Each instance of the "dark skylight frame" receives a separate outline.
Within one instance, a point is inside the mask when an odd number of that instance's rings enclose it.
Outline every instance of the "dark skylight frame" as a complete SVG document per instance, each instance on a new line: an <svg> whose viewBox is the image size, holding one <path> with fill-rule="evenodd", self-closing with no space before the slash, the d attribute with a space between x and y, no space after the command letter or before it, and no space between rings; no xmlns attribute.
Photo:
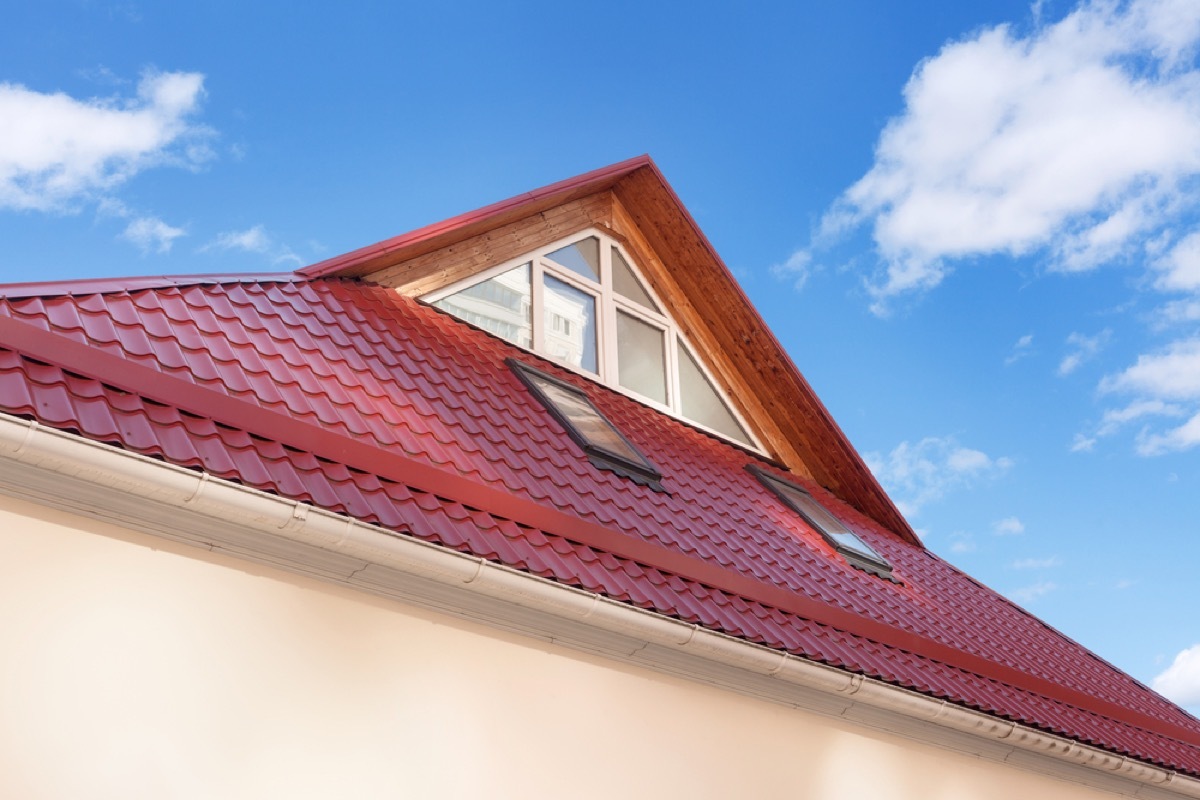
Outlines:
<svg viewBox="0 0 1200 800"><path fill-rule="evenodd" d="M751 465L748 469L774 494L788 507L804 519L825 538L828 543L852 566L894 582L898 582L892 575L892 566L883 556L852 531L806 490Z"/></svg>
<svg viewBox="0 0 1200 800"><path fill-rule="evenodd" d="M506 362L518 377L579 446L593 465L600 469L611 471L662 492L661 482L662 474L595 406L584 392L575 386L510 357Z"/></svg>

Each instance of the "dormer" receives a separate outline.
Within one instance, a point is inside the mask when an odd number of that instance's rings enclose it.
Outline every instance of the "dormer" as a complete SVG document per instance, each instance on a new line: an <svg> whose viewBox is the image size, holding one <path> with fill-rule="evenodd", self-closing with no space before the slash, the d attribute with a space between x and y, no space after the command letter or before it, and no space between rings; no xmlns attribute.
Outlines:
<svg viewBox="0 0 1200 800"><path fill-rule="evenodd" d="M907 541L920 542L809 387L652 161L643 156L540 189L300 270L308 278L336 276L366 280L420 300L738 446L785 466L794 476L812 480Z"/></svg>

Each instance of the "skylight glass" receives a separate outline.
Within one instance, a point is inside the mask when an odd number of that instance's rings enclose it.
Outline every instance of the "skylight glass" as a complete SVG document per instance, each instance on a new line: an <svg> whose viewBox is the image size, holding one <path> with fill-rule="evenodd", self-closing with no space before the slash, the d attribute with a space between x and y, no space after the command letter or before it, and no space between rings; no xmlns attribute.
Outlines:
<svg viewBox="0 0 1200 800"><path fill-rule="evenodd" d="M753 467L751 470L763 484L779 497L783 502L809 522L852 566L892 580L892 567L881 554L848 528L804 489L770 475Z"/></svg>
<svg viewBox="0 0 1200 800"><path fill-rule="evenodd" d="M512 359L508 362L516 373L584 451L595 466L624 475L644 484L659 488L660 473L592 403L583 391L574 386Z"/></svg>

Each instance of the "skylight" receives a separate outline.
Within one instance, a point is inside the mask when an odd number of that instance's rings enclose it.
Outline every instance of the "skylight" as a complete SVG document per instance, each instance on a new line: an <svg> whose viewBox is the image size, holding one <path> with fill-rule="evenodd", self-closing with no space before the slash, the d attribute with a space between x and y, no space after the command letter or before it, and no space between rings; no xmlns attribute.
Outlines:
<svg viewBox="0 0 1200 800"><path fill-rule="evenodd" d="M598 231L588 231L558 242L426 296L433 305L517 345L600 380L607 385L737 443L761 450L682 334L619 243Z"/></svg>
<svg viewBox="0 0 1200 800"><path fill-rule="evenodd" d="M853 566L893 581L891 564L877 551L850 530L807 491L791 483L784 481L756 468L750 468L757 478L790 508L802 517L829 542L831 546Z"/></svg>
<svg viewBox="0 0 1200 800"><path fill-rule="evenodd" d="M660 490L661 474L591 402L583 391L572 385L510 358L508 362L512 369L583 450L594 466L621 474L638 482Z"/></svg>

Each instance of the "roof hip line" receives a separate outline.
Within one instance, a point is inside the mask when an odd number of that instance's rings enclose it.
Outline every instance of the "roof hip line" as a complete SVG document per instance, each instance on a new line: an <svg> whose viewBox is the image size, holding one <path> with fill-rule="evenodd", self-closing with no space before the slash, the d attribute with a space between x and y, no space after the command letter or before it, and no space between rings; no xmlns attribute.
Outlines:
<svg viewBox="0 0 1200 800"><path fill-rule="evenodd" d="M640 539L449 472L397 452L391 452L114 355L0 313L0 346L139 396L379 477L648 566L763 605L1029 691L1051 700L1096 712L1135 727L1200 747L1200 733L939 642L827 604L647 540Z"/></svg>

